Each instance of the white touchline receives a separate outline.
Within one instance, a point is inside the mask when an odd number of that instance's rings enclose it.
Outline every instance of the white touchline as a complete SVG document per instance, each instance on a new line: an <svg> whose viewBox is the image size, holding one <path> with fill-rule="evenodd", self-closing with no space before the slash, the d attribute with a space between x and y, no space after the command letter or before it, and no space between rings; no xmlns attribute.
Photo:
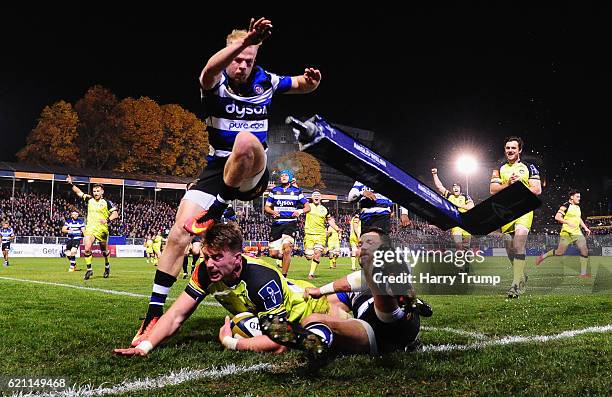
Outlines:
<svg viewBox="0 0 612 397"><path fill-rule="evenodd" d="M481 349L492 346L507 345L511 344L540 342L543 343L551 341L572 338L579 335L591 333L603 333L612 332L612 325L606 325L604 326L597 326L581 329L562 332L558 334L548 335L524 336L509 336L499 339L476 342L471 344L463 345L452 344L436 345L431 345L423 346L420 352L444 352L462 350L468 350Z"/></svg>
<svg viewBox="0 0 612 397"><path fill-rule="evenodd" d="M71 288L90 291L100 292L113 295L119 295L140 298L150 298L150 296L142 294L138 294L125 291L121 291L105 289L89 287L67 284L41 281L0 276L0 279L12 281L24 282L28 283L39 284ZM205 302L199 303L206 306L222 306L216 302L203 301ZM173 298L169 298L168 301L174 300Z"/></svg>
<svg viewBox="0 0 612 397"><path fill-rule="evenodd" d="M210 378L214 379L231 375L235 375L252 372L267 370L273 367L270 363L260 363L249 366L240 366L232 364L216 369L194 369L184 368L178 371L152 378L139 379L131 381L126 381L111 387L102 387L94 388L89 385L79 387L75 387L62 391L36 395L51 397L83 397L121 394L133 391L138 391L162 388L166 386L176 385L194 380Z"/></svg>
<svg viewBox="0 0 612 397"><path fill-rule="evenodd" d="M472 332L459 329L456 329L448 327L439 327L421 326L421 330L440 331L442 331L459 335L466 336L481 340L488 339L492 339L484 334L476 332Z"/></svg>

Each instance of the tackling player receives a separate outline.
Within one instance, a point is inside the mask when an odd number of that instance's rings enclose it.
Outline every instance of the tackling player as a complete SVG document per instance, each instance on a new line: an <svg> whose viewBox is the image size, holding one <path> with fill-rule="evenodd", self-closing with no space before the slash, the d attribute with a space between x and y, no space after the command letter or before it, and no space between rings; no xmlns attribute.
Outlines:
<svg viewBox="0 0 612 397"><path fill-rule="evenodd" d="M224 308L234 315L247 311L260 316L272 313L288 317L292 321L299 321L313 313L330 313L330 304L327 298L304 300L304 287L313 285L305 282L295 281L284 278L275 267L257 259L242 254L242 233L236 223L231 222L227 224L220 223L211 226L203 237L204 262L198 266L185 290L161 318L146 338L135 347L124 349L114 349L115 354L128 356L137 355L144 356L165 339L174 334L208 294L213 295ZM236 339L227 334L222 344L229 349L281 352L285 349L263 336L245 339Z"/></svg>

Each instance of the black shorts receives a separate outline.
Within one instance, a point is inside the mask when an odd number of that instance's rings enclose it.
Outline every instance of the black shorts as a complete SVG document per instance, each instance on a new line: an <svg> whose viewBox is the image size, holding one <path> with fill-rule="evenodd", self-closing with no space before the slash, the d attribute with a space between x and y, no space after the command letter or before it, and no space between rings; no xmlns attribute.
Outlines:
<svg viewBox="0 0 612 397"><path fill-rule="evenodd" d="M201 191L209 194L215 196L220 193L223 183L223 178L224 168L227 161L227 157L215 157L213 161L209 162L193 185L190 189ZM250 201L262 195L267 188L269 179L269 172L267 167L256 185L252 190L245 192L239 192L237 199L244 201Z"/></svg>
<svg viewBox="0 0 612 397"><path fill-rule="evenodd" d="M367 220L362 222L361 228L362 234L368 231L366 229L375 228L382 229L385 234L390 234L391 230L391 218L389 214L383 215L375 215L371 217Z"/></svg>
<svg viewBox="0 0 612 397"><path fill-rule="evenodd" d="M297 221L291 221L293 222L281 223L283 224L272 225L271 228L270 241L275 241L279 239L284 235L292 236L295 240L297 234L298 228Z"/></svg>
<svg viewBox="0 0 612 397"><path fill-rule="evenodd" d="M70 239L66 241L66 250L70 250L73 248L77 248L77 250L80 246L80 239Z"/></svg>
<svg viewBox="0 0 612 397"><path fill-rule="evenodd" d="M12 243L8 242L4 242L6 243L2 243L1 251L2 249L2 251L6 250L10 250L10 244Z"/></svg>
<svg viewBox="0 0 612 397"><path fill-rule="evenodd" d="M420 320L418 312L412 312L410 319L403 319L389 323L385 323L379 320L374 313L374 316L369 316L368 323L372 328L374 332L379 353L382 354L397 351L405 351L407 347L411 345L417 339L420 329ZM373 309L373 305L370 307Z"/></svg>

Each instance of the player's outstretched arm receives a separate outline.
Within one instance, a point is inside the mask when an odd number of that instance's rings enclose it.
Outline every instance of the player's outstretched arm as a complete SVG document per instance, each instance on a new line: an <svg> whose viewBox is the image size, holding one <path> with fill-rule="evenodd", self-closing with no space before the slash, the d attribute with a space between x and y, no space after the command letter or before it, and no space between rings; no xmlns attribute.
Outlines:
<svg viewBox="0 0 612 397"><path fill-rule="evenodd" d="M271 35L272 24L270 20L262 17L257 20L252 19L249 28L247 36L242 40L237 40L233 42L213 55L208 61L201 73L199 80L203 89L208 90L212 89L220 80L223 70L228 67L235 58L246 48L252 45L258 45Z"/></svg>
<svg viewBox="0 0 612 397"><path fill-rule="evenodd" d="M322 77L321 72L317 69L309 67L310 68L306 68L303 75L295 76L292 77L292 84L290 90L286 92L292 94L302 94L309 93L317 89L321 81Z"/></svg>
<svg viewBox="0 0 612 397"><path fill-rule="evenodd" d="M439 180L438 172L437 168L432 168L431 171L434 182L434 184L440 193L444 195L447 191L447 190L443 185L440 179Z"/></svg>
<svg viewBox="0 0 612 397"><path fill-rule="evenodd" d="M199 303L185 292L183 292L166 313L164 313L150 333L147 339L143 341L137 346L133 348L121 349L114 349L114 354L122 356L145 356L161 342L175 333L196 308Z"/></svg>
<svg viewBox="0 0 612 397"><path fill-rule="evenodd" d="M67 175L66 182L71 185L72 191L80 198L81 198L85 195L84 194L78 187L73 184L73 178L69 175Z"/></svg>
<svg viewBox="0 0 612 397"><path fill-rule="evenodd" d="M356 271L325 285L319 288L307 287L304 291L304 299L314 298L317 299L324 295L329 295L338 292L357 292L363 290L361 279L362 275L362 271Z"/></svg>

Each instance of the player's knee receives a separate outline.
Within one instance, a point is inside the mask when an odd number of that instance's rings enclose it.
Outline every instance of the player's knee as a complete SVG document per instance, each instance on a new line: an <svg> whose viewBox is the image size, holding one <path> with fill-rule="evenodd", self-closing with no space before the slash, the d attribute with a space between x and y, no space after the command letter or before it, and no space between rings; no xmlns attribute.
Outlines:
<svg viewBox="0 0 612 397"><path fill-rule="evenodd" d="M258 151L263 150L262 146L258 139L251 133L242 131L236 137L235 142L232 149L233 158L237 161L244 160L248 160L253 161Z"/></svg>
<svg viewBox="0 0 612 397"><path fill-rule="evenodd" d="M171 229L167 240L166 247L172 246L176 246L180 247L184 250L192 239L192 236L188 232L184 230L182 226L187 220L185 219L175 223Z"/></svg>

